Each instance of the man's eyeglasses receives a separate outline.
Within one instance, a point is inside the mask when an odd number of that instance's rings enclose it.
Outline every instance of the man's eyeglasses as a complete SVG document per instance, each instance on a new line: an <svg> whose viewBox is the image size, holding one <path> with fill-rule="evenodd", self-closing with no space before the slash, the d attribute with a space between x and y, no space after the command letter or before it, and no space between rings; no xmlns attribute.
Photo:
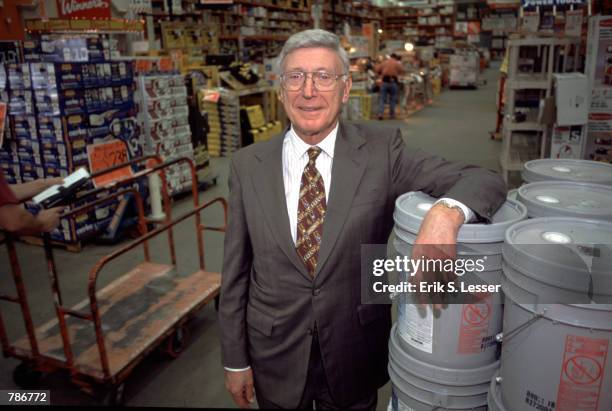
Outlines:
<svg viewBox="0 0 612 411"><path fill-rule="evenodd" d="M311 75L314 87L319 91L331 91L336 88L337 80L342 77L344 80L347 75L343 74L338 75L334 73L330 73L325 71L305 72L301 71L292 71L281 74L281 80L284 88L289 91L300 91L304 86L308 75Z"/></svg>

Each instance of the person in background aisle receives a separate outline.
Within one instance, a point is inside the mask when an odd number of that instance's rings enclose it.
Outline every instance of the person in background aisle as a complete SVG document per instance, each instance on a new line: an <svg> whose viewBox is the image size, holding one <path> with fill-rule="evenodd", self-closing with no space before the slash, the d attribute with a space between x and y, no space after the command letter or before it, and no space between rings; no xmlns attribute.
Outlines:
<svg viewBox="0 0 612 411"><path fill-rule="evenodd" d="M336 34L318 29L296 33L287 40L277 60L281 87L279 96L292 126L270 140L243 147L231 157L229 179L229 219L225 240L218 322L226 387L239 407L247 408L256 398L260 408L287 408L316 409L376 409L378 389L388 381L388 342L391 326L391 313L389 304L366 304L361 301L361 244L386 244L393 225L394 202L398 196L409 191L423 191L435 197L442 197L427 213L416 242L444 247L455 244L461 223L477 217L488 222L507 196L504 182L497 174L481 168L455 163L406 147L399 129L375 124L352 124L339 121L342 108L348 101L352 82L349 71L349 59Z"/></svg>
<svg viewBox="0 0 612 411"><path fill-rule="evenodd" d="M0 229L4 229L11 232L17 232L25 234L35 234L41 232L47 232L52 230L59 225L59 220L63 207L58 207L40 211L36 216L32 215L22 207L21 202L27 200L51 186L62 182L62 178L41 179L26 183L9 186L5 179L0 169Z"/></svg>
<svg viewBox="0 0 612 411"><path fill-rule="evenodd" d="M378 119L382 121L386 102L389 97L390 114L390 118L395 118L395 108L397 101L399 76L404 73L404 68L400 61L399 55L391 54L391 56L381 63L376 66L375 70L382 79L379 102L379 112Z"/></svg>

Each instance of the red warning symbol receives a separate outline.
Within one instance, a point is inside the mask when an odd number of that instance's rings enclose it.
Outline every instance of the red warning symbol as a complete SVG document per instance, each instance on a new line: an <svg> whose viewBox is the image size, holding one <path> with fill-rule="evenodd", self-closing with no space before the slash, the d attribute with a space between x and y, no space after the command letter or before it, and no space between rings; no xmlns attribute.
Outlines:
<svg viewBox="0 0 612 411"><path fill-rule="evenodd" d="M572 335L566 335L565 349L557 395L557 411L597 411L598 407L609 344L608 339L601 339Z"/></svg>
<svg viewBox="0 0 612 411"><path fill-rule="evenodd" d="M468 304L464 306L463 315L464 320L470 324L475 325L479 325L485 322L488 318L490 314L491 308L489 304L486 300L484 300L477 304Z"/></svg>
<svg viewBox="0 0 612 411"><path fill-rule="evenodd" d="M568 378L576 384L590 384L598 380L601 374L602 366L593 358L586 356L574 356L567 360L564 365L564 370Z"/></svg>
<svg viewBox="0 0 612 411"><path fill-rule="evenodd" d="M472 354L484 351L487 348L482 344L488 337L489 322L492 309L490 295L486 295L476 304L463 304L461 322L459 333L458 354Z"/></svg>

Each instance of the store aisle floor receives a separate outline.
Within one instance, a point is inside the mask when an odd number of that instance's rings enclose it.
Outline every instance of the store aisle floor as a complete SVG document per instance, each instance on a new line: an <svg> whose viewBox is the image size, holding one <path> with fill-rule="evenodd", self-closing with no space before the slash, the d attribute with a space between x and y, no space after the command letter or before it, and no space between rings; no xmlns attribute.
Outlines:
<svg viewBox="0 0 612 411"><path fill-rule="evenodd" d="M405 120L397 121L383 121L388 124L395 123L402 129L404 136L409 147L420 148L426 151L440 155L450 160L467 162L499 171L499 156L501 143L490 139L489 132L495 128L497 82L499 77L498 64L484 71L479 78L487 82L474 90L469 89L445 90L435 99L433 103Z"/></svg>
<svg viewBox="0 0 612 411"><path fill-rule="evenodd" d="M172 360L155 353L134 370L125 387L126 405L131 406L147 406L223 408L232 407L232 402L224 387L215 311L211 303L198 314L191 323L191 339L185 351L177 358ZM453 160L459 160L497 169L498 155L501 144L488 138L495 123L495 95L498 73L497 69L489 69L483 74L488 83L475 90L446 90L428 107L404 121L395 121L403 131L409 147L417 147ZM39 247L18 244L18 249L34 321L39 325L54 317L53 308L43 252ZM59 266L60 282L66 303L71 306L86 297L87 274L98 259L114 248L107 246L88 246L78 254L57 250L55 256ZM51 404L60 405L94 404L98 403L68 383L66 374L45 376L43 386L51 390ZM195 236L187 222L175 231L179 268L186 271L196 266ZM228 159L214 159L212 165L220 175L218 185L200 194L200 198L207 201L218 196L227 196ZM206 237L207 268L212 271L220 271L223 245L221 235L211 234ZM21 317L17 308L6 303L0 303L5 324L13 339L24 334ZM119 259L113 268L104 273L99 288L111 281L129 268L141 254L135 253ZM16 388L11 375L18 360L2 358L0 362L0 389ZM14 293L6 250L0 251L0 265L5 268L0 280L0 293ZM167 245L165 237L151 243L155 258L168 258ZM215 224L223 219L218 209L203 213L204 222ZM378 409L385 410L391 393L388 385L380 391ZM174 216L191 207L190 199L186 198L176 203Z"/></svg>

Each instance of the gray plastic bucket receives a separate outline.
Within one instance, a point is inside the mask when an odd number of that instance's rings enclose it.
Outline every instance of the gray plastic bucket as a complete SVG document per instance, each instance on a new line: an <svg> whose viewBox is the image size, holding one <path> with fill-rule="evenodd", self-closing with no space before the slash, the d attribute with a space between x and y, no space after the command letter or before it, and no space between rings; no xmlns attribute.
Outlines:
<svg viewBox="0 0 612 411"><path fill-rule="evenodd" d="M598 219L612 221L612 186L608 186L597 184L556 181L547 181L527 184L522 186L518 189L518 200L526 206L530 218L543 217L563 216L590 219Z"/></svg>
<svg viewBox="0 0 612 411"><path fill-rule="evenodd" d="M458 369L468 369L484 366L496 361L498 353L498 345L494 337L501 331L503 308L500 293L495 293L474 304L449 304L446 308L433 313L431 308L418 309L409 293L403 293L399 301L398 308L398 336L402 348L413 357L433 365ZM464 224L459 232L457 249L458 259L472 259L485 257L485 272L476 274L481 283L501 284L501 259L502 243L506 228L515 222L526 218L526 209L522 204L512 201L506 201L495 215L492 224ZM414 242L422 221L435 199L423 193L411 192L397 198L394 218L396 223L392 240L392 247L398 255L411 256Z"/></svg>
<svg viewBox="0 0 612 411"><path fill-rule="evenodd" d="M488 411L508 411L505 407L502 402L501 395L501 389L498 381L499 375L498 371L491 380L489 391L487 397Z"/></svg>
<svg viewBox="0 0 612 411"><path fill-rule="evenodd" d="M540 406L556 411L577 410L608 411L612 408L612 304L553 304L555 298L569 302L586 294L593 297L612 297L612 264L609 253L592 253L599 245L612 243L612 223L563 217L529 219L515 225L508 230L504 247L504 285L505 301L500 381L492 383L489 395L490 410L517 411ZM545 248L541 246L551 239L555 241L570 238L566 248L560 247ZM602 264L585 264L603 258Z"/></svg>
<svg viewBox="0 0 612 411"><path fill-rule="evenodd" d="M500 208L493 217L491 224L463 224L459 231L457 241L461 243L496 243L504 241L504 234L507 228L514 223L522 220L526 218L526 210L523 205L515 201L507 200ZM421 192L410 192L402 195L396 199L394 217L396 227L401 231L417 234L424 217L436 200L436 199Z"/></svg>
<svg viewBox="0 0 612 411"><path fill-rule="evenodd" d="M514 201L517 201L518 199L518 189L511 189L513 190L509 190L507 194L507 199Z"/></svg>
<svg viewBox="0 0 612 411"><path fill-rule="evenodd" d="M522 178L524 182L529 183L540 181L547 181L552 180L582 182L608 185L612 185L612 164L587 160L569 159L540 159L525 162L522 172Z"/></svg>
<svg viewBox="0 0 612 411"><path fill-rule="evenodd" d="M611 250L612 238L612 223L603 221L589 220L567 217L548 217L527 220L516 224L508 229L503 247L503 265L504 277L507 281L503 283L505 293L511 292L521 304L530 304L534 305L559 302L572 303L608 302L612 301L612 254Z"/></svg>
<svg viewBox="0 0 612 411"><path fill-rule="evenodd" d="M397 325L392 330L389 345L389 372L393 388L392 407L397 410L401 409L400 405L406 409L415 411L446 410L464 410L485 411L486 407L489 382L499 366L499 362L494 362L485 366L472 369L456 369L440 367L421 361L407 353L401 347L397 333Z"/></svg>

